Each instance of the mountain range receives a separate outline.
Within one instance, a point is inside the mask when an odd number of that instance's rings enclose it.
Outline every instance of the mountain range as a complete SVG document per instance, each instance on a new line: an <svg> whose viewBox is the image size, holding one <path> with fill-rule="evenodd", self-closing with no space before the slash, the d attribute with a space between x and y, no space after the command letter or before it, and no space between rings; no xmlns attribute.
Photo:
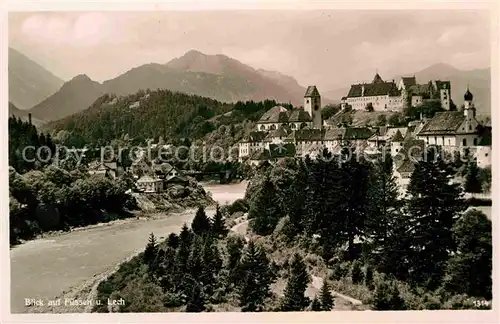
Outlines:
<svg viewBox="0 0 500 324"><path fill-rule="evenodd" d="M28 109L32 107L53 94L60 89L64 81L53 74L15 49L9 48L8 55L8 71L9 93L9 101L20 109Z"/></svg>
<svg viewBox="0 0 500 324"><path fill-rule="evenodd" d="M174 59L164 64L152 63L142 65L134 68L114 78L101 83L91 80L87 75L79 75L63 84L59 90L35 105L30 110L33 116L45 120L57 120L81 111L89 107L92 102L104 93L110 93L118 95L126 95L134 93L141 89L165 89L212 98L222 102L231 102L252 100L257 101L273 99L279 102L289 102L295 105L301 105L306 88L302 86L293 78L273 71L257 70L225 55L207 55L195 50L191 50L182 56Z"/></svg>
<svg viewBox="0 0 500 324"><path fill-rule="evenodd" d="M151 63L136 67L114 78L100 83L92 80L86 75L79 75L63 84L63 81L17 51L9 49L9 100L19 109L29 109L34 118L45 121L58 120L86 109L99 97L106 92L118 95L126 95L135 93L140 89L165 89L212 98L224 102L273 99L279 102L289 102L297 106L302 105L305 88L292 77L277 72L253 68L225 55L207 55L195 50L189 51L182 56L163 64ZM415 75L420 84L432 79L450 80L452 84L452 98L458 106L463 100L463 94L468 82L475 97L476 104L482 113L489 113L490 101L490 78L489 69L466 71L462 71L445 64L437 64L418 72L405 75ZM322 92L323 104L339 102L340 98L346 95L349 89L345 88ZM30 76L31 70L36 72Z"/></svg>

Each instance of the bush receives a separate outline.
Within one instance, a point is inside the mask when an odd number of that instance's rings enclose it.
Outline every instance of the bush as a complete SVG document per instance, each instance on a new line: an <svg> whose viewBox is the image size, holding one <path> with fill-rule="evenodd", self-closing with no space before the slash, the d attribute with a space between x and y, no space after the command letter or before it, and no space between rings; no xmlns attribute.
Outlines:
<svg viewBox="0 0 500 324"><path fill-rule="evenodd" d="M248 212L249 207L247 203L244 199L236 199L232 204L225 206L225 211L229 216L237 212L241 212L245 213Z"/></svg>
<svg viewBox="0 0 500 324"><path fill-rule="evenodd" d="M363 282L363 271L362 271L360 263L358 261L354 261L352 264L351 273L352 282L355 284L359 284L359 283Z"/></svg>

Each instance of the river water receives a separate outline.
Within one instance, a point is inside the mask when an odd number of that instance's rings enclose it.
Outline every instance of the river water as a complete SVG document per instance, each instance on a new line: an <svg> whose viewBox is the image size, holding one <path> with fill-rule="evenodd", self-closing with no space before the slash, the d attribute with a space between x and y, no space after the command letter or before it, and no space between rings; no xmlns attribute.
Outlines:
<svg viewBox="0 0 500 324"><path fill-rule="evenodd" d="M131 220L84 229L48 238L34 240L12 248L10 252L11 264L11 313L25 313L28 309L25 305L25 298L34 299L40 299L45 302L58 296L72 287L78 286L94 276L109 270L132 254L144 249L150 233L154 233L158 237L165 237L172 232L178 232L184 223L190 223L194 216L194 211L187 211L183 213L169 215L163 218L148 220ZM225 185L215 184L203 184L206 190L211 192L213 199L222 204L244 197L246 182L234 184Z"/></svg>

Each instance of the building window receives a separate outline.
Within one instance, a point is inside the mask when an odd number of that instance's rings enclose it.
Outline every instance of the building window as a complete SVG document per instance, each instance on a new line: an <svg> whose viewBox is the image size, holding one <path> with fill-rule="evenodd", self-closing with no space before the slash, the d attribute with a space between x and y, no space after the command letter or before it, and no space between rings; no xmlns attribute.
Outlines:
<svg viewBox="0 0 500 324"><path fill-rule="evenodd" d="M309 103L309 99L308 100L307 98L306 103Z"/></svg>
<svg viewBox="0 0 500 324"><path fill-rule="evenodd" d="M463 143L463 146L467 146L467 141L464 137L463 141L462 145Z"/></svg>
<svg viewBox="0 0 500 324"><path fill-rule="evenodd" d="M475 147L477 144L477 138L474 138L473 143Z"/></svg>

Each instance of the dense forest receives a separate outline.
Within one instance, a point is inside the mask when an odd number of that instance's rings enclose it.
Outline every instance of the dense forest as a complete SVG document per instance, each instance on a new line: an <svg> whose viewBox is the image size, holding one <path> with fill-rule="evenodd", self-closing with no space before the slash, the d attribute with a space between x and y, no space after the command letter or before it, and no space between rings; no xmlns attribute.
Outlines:
<svg viewBox="0 0 500 324"><path fill-rule="evenodd" d="M252 231L262 235L270 235L275 231L279 222L285 220L281 231L292 242L303 239L304 245L338 268L342 261L360 262L392 279L406 282L413 289L440 293L442 303L454 294L463 294L479 298L491 299L491 256L491 221L481 212L473 210L463 214L467 207L460 185L451 181L455 173L452 165L443 161L440 155L431 150L426 161L419 161L412 175L406 197L398 199L397 185L392 175L392 162L390 157L374 165L355 158L346 161L339 157L327 162L323 159L299 161L290 161L282 167L273 167L257 176L247 190ZM312 236L318 239L311 241Z"/></svg>
<svg viewBox="0 0 500 324"><path fill-rule="evenodd" d="M188 137L190 141L201 139L224 124L230 128L235 141L242 137L244 132L249 130L242 127L259 119L263 113L279 103L268 100L261 102L238 102L234 104L222 103L212 99L165 90L147 91L138 92L132 95L121 97L106 94L98 99L85 111L49 124L47 128L51 130L53 135L63 144L70 147L81 147L88 145L102 146L117 140L128 141L134 145L143 144L149 139L154 139L156 143L161 138L170 142Z"/></svg>
<svg viewBox="0 0 500 324"><path fill-rule="evenodd" d="M10 240L11 244L18 243L20 239L29 239L43 232L58 230L65 230L72 227L98 223L129 216L127 209L135 209L134 200L124 192L131 187L131 179L124 177L116 181L89 175L83 166L76 168L69 167L65 168L54 163L55 146L52 142L51 137L38 132L34 125L9 117L9 200ZM22 157L23 148L29 145L37 148L46 147L41 151L41 158L35 158L35 151L28 151L27 158L37 160L31 163Z"/></svg>

